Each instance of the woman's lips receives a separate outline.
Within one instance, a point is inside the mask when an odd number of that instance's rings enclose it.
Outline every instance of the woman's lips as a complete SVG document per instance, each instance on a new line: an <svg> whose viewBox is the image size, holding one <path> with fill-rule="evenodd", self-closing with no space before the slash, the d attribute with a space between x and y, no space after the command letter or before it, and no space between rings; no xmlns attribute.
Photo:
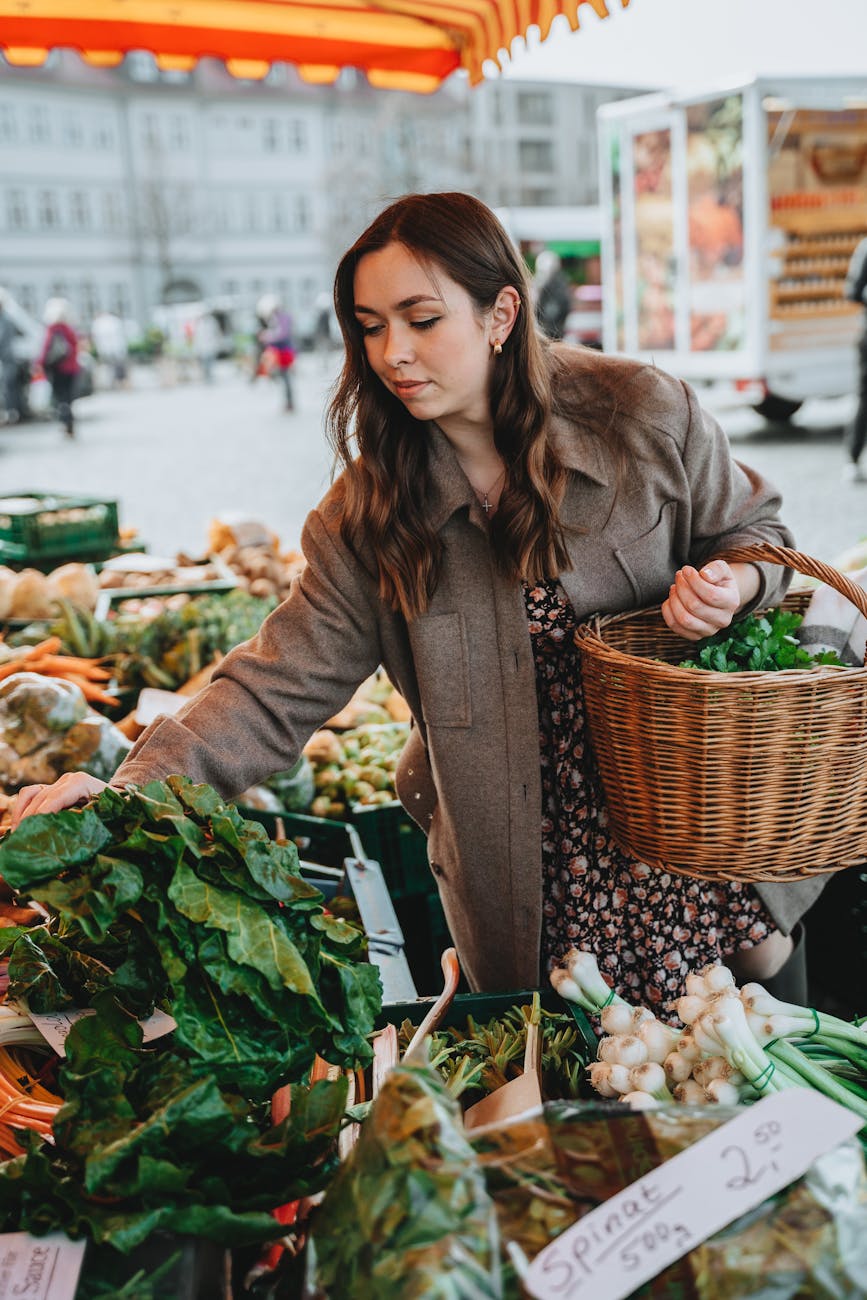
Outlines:
<svg viewBox="0 0 867 1300"><path fill-rule="evenodd" d="M422 390L427 387L429 381L395 381L394 386L395 391L400 398L414 397L421 393Z"/></svg>

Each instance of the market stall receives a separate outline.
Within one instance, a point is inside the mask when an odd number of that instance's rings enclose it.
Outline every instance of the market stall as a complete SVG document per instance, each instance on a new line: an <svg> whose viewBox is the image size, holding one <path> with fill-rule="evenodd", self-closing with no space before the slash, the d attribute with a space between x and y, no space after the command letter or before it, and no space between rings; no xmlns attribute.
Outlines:
<svg viewBox="0 0 867 1300"><path fill-rule="evenodd" d="M644 1281L660 1297L683 1285L699 1296L755 1294L765 1274L775 1296L861 1294L867 1287L867 1176L858 1133L867 1119L867 1036L853 1008L837 1014L777 1002L754 984L738 989L725 966L691 972L664 1018L615 996L590 953L573 951L545 988L482 996L463 992L458 962L439 919L422 836L395 802L393 772L409 727L407 706L380 671L311 740L300 763L226 806L211 789L174 777L140 791L106 791L84 809L30 819L0 841L0 1090L0 1211L24 1269L52 1260L71 1280L68 1296L179 1296L179 1300L428 1295L446 1286L497 1297L581 1295L581 1279L595 1278L594 1294L626 1298ZM200 556L157 557L120 547L116 507L103 559L87 559L89 508L30 494L7 509L7 532L24 535L21 512L40 513L40 527L0 574L5 623L0 648L0 784L6 804L21 786L79 766L108 778L150 717L183 704L233 645L253 634L304 562L258 521L215 520ZM650 639L646 612L585 629L592 656L620 656L595 726L617 725L623 692L642 700L642 726L653 725L653 681L678 675L686 693L707 689L729 706L761 691L862 691L866 669L800 648L793 637L820 577L831 580L864 612L867 596L840 571L792 555L815 584L696 652L687 667ZM643 1217L631 1236L609 1226L637 1197L671 1199L678 1215ZM687 830L689 871L709 848L702 806ZM646 738L629 742L653 769L671 767ZM648 816L659 830L673 790L664 780ZM830 789L842 789L827 745L818 755ZM677 1159L702 1165L679 1184L665 1170ZM696 1219L692 1207L710 1196L728 1207ZM830 744L852 781L863 778L835 741ZM865 556L855 551L840 561L858 579ZM858 708L840 723L857 748ZM9 613L27 574L25 614ZM612 794L618 812L641 804ZM794 786L799 758L787 753Z"/></svg>

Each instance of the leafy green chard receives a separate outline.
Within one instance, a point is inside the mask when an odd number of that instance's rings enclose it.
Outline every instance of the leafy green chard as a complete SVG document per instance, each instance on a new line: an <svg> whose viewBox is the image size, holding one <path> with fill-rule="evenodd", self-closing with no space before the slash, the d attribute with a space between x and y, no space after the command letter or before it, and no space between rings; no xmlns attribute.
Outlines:
<svg viewBox="0 0 867 1300"><path fill-rule="evenodd" d="M208 1237L227 1246L265 1241L282 1233L270 1209L323 1188L337 1167L336 1138L345 1117L346 1079L303 1086L315 1052L340 1065L361 1065L372 1058L369 1038L382 1000L377 970L363 960L365 939L359 928L324 913L321 894L300 877L295 846L272 844L258 824L247 822L209 788L172 777L123 794L107 789L83 810L30 817L0 844L0 873L12 887L42 901L53 918L44 926L0 934L0 952L9 956L10 996L26 999L33 1011L90 1006L97 1014L78 1021L69 1033L58 1087L66 1102L55 1120L53 1146L22 1134L26 1155L0 1165L0 1230L58 1230L129 1252L158 1231ZM139 1020L159 1005L168 1008L178 1024L173 1034L144 1046ZM291 1115L272 1128L268 1103L273 1090L291 1081Z"/></svg>
<svg viewBox="0 0 867 1300"><path fill-rule="evenodd" d="M803 620L800 614L780 608L763 615L749 615L699 643L697 658L683 660L677 666L721 672L758 671L776 671L794 668L806 668L819 664L841 665L839 657L833 650L812 655L799 644L794 633Z"/></svg>
<svg viewBox="0 0 867 1300"><path fill-rule="evenodd" d="M322 894L300 876L295 846L274 844L257 823L247 822L208 787L172 777L121 793L107 789L85 809L30 817L0 844L0 874L14 888L43 903L57 921L12 938L8 946L10 993L38 1011L90 1005L94 994L108 987L122 1007L138 1018L165 1004L176 1020L175 1044L192 1065L253 1098L264 1099L281 1083L303 1079L316 1053L339 1065L364 1065L372 1056L369 1039L382 999L377 969L363 960L365 939L361 929L324 913Z"/></svg>

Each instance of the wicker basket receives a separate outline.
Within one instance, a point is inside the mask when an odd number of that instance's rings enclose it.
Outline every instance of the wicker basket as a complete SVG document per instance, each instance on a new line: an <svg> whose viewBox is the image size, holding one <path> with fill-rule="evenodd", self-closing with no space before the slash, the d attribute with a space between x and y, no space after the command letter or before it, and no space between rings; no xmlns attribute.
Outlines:
<svg viewBox="0 0 867 1300"><path fill-rule="evenodd" d="M654 867L701 879L784 882L861 864L867 859L867 668L825 666L769 672L721 673L675 667L689 652L688 643L668 630L658 608L595 619L578 630L588 727L602 779L612 835L621 848ZM762 545L727 550L725 560L776 563L821 580L845 595L867 616L867 594L843 574L795 550ZM790 592L782 606L803 613L812 592Z"/></svg>

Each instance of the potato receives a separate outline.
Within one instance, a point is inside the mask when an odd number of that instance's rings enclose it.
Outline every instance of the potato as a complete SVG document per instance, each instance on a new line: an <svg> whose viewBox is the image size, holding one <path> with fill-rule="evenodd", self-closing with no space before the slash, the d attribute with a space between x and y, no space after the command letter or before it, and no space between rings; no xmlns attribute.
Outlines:
<svg viewBox="0 0 867 1300"><path fill-rule="evenodd" d="M52 571L47 578L49 592L52 599L65 599L78 608L89 611L94 611L100 591L99 581L93 567L80 563L68 563Z"/></svg>
<svg viewBox="0 0 867 1300"><path fill-rule="evenodd" d="M18 575L12 570L5 566L0 566L0 620L11 617L11 608L15 583Z"/></svg>
<svg viewBox="0 0 867 1300"><path fill-rule="evenodd" d="M53 601L46 576L37 569L25 569L18 574L14 585L9 617L32 619L46 618L51 616L53 611Z"/></svg>

